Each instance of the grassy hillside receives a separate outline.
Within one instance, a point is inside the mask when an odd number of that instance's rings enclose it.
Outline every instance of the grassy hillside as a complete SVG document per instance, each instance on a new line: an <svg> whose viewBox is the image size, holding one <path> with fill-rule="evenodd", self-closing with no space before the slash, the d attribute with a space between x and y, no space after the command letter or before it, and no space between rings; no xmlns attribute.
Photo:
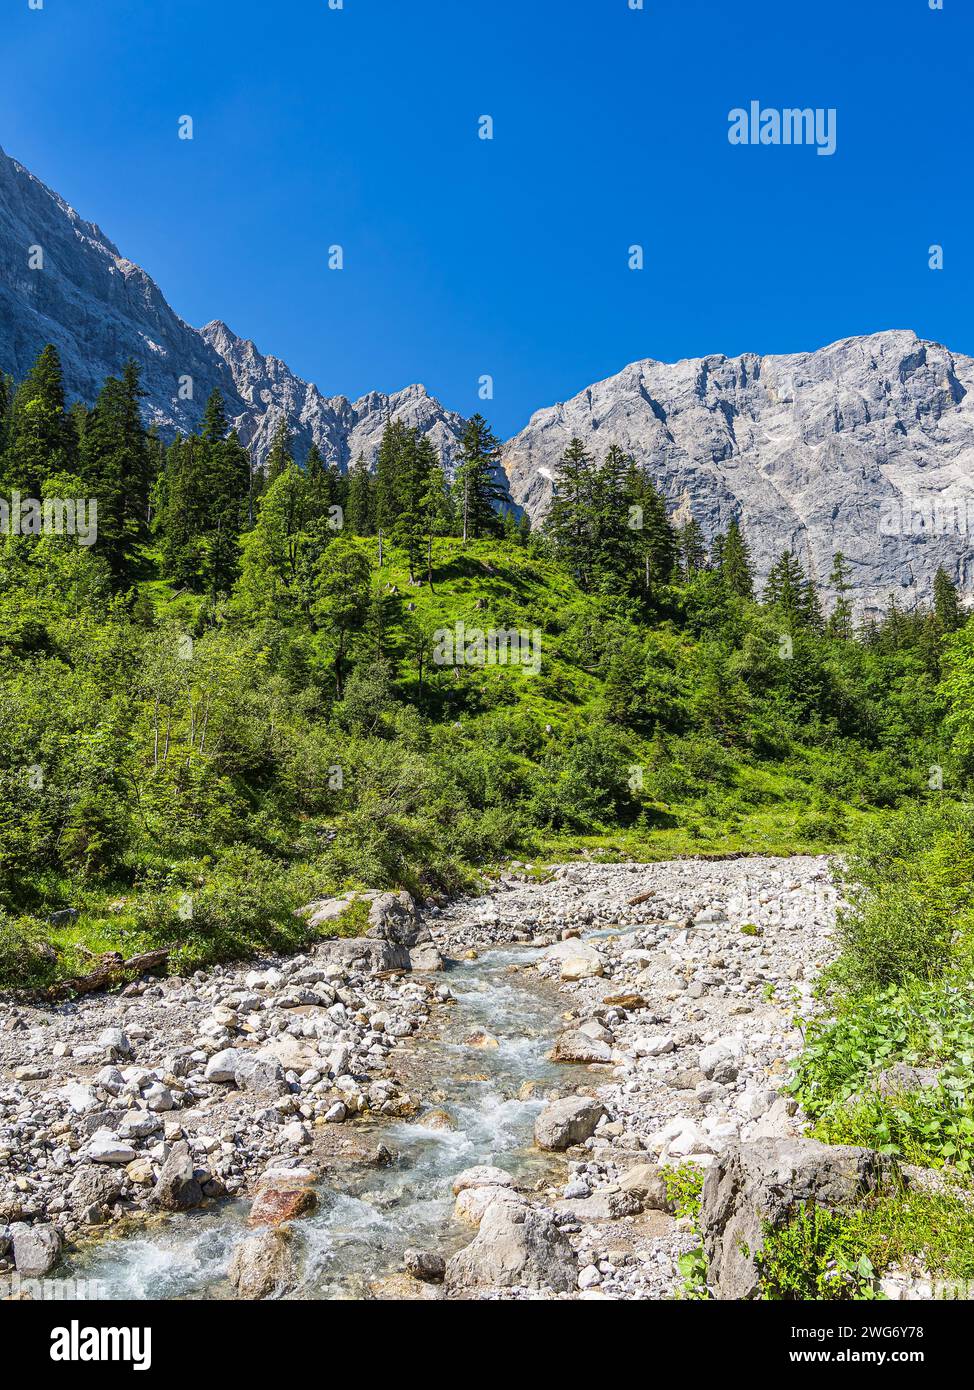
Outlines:
<svg viewBox="0 0 974 1390"><path fill-rule="evenodd" d="M141 427L137 370L107 380L93 408L65 408L56 351L48 347L17 391L0 393L0 483L25 495L96 498L97 545L48 532L0 540L0 986L45 984L81 975L99 953L168 950L175 969L304 939L294 908L312 897L357 886L404 887L421 896L472 888L505 859L544 861L581 855L638 858L694 853L833 849L901 803L962 796L973 764L964 616L944 575L931 612L899 613L857 632L843 596L844 561L837 557L828 613L796 557L785 550L757 600L746 540L736 522L707 549L695 522L676 527L646 474L616 448L594 461L577 440L567 449L550 517L540 535L498 512L497 441L479 415L470 421L448 482L428 438L390 422L372 471L361 460L345 475L312 452L299 468L280 428L263 474L254 474L214 392L199 433L164 447Z"/></svg>

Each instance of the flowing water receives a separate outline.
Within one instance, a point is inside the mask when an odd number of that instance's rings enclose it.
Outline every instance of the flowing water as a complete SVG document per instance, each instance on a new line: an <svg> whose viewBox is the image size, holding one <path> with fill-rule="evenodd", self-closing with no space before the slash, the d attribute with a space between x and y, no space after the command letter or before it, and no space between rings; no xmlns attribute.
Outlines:
<svg viewBox="0 0 974 1390"><path fill-rule="evenodd" d="M559 1161L532 1148L533 1122L544 1101L539 1097L517 1098L524 1081L576 1085L579 1072L546 1060L557 1031L560 1002L555 994L535 988L510 968L537 959L537 953L522 948L491 950L475 961L452 963L446 978L456 998L438 1039L422 1044L425 1076L433 1079L437 1107L447 1111L456 1127L436 1131L413 1121L370 1124L372 1135L400 1157L387 1167L354 1167L318 1187L319 1206L314 1215L293 1225L301 1247L302 1281L290 1297L316 1299L362 1296L375 1281L402 1270L403 1251L412 1246L448 1254L471 1239L474 1231L453 1218L452 1178L463 1168L488 1163L508 1170L527 1187L561 1169ZM232 1247L244 1235L248 1204L237 1201L207 1213L174 1217L145 1235L95 1245L77 1264L74 1274L99 1281L106 1298L217 1298L233 1296L225 1277ZM471 1047L464 1040L479 1028L498 1039L498 1048Z"/></svg>

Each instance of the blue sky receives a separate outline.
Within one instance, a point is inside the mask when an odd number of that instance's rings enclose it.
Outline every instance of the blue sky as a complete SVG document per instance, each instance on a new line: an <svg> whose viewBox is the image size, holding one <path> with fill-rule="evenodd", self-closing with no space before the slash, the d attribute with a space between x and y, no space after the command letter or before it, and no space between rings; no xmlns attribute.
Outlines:
<svg viewBox="0 0 974 1390"><path fill-rule="evenodd" d="M531 414L638 359L809 349L847 335L901 326L972 353L974 6L967 0L843 0L650 0L634 12L626 0L348 0L336 11L324 0L45 0L41 11L7 0L1 18L0 144L52 186L154 276L177 311L193 325L218 317L330 394L394 389L418 379L453 409L482 410L506 436ZM733 147L728 141L728 112L758 99L765 107L835 107L838 150L828 158L807 147ZM345 270L327 270L328 245L344 246ZM645 270L628 270L628 247L645 246ZM928 246L944 245L945 270L928 269ZM478 117L494 117L494 141L478 140ZM192 115L194 140L177 140L177 120ZM494 377L494 400L477 400L481 375Z"/></svg>

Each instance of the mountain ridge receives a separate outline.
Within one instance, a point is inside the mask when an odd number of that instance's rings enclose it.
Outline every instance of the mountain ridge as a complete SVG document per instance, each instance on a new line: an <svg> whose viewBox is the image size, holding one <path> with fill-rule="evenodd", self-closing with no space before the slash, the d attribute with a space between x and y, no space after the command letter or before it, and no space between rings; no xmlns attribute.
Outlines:
<svg viewBox="0 0 974 1390"><path fill-rule="evenodd" d="M741 521L750 542L759 584L782 549L793 549L824 588L834 552L841 549L850 563L853 601L860 610L883 607L891 591L907 606L928 599L939 566L969 595L974 577L968 542L974 518L974 360L902 328L842 338L819 349L789 354L710 354L669 363L647 356L560 402L540 408L503 447L503 463L512 501L538 521L547 509L559 456L575 433L599 456L614 442L633 454L657 484L678 519L694 516L709 541L733 519ZM327 463L346 470L360 455L372 463L387 419L398 419L429 436L448 470L466 421L416 382L390 394L327 395L217 317L197 330L175 313L152 276L126 258L95 222L88 221L24 166L0 150L0 367L21 379L48 340L60 350L68 397L93 400L104 378L133 356L142 369L146 419L165 436L197 426L211 390L223 392L227 413L259 466L283 416L292 432L299 461L314 441ZM39 249L44 266L29 268Z"/></svg>
<svg viewBox="0 0 974 1390"><path fill-rule="evenodd" d="M504 462L514 500L538 519L549 505L557 459L573 434L599 455L614 443L641 460L673 508L686 504L709 540L735 518L745 526L760 580L783 548L795 550L820 584L826 583L834 552L841 549L851 564L854 602L862 609L882 607L891 591L909 605L928 598L939 565L967 590L974 575L968 548L968 511L974 521L974 359L919 337L910 329L847 337L814 351L789 354L714 354L667 364L647 357L539 412L505 445ZM961 530L950 533L955 508Z"/></svg>
<svg viewBox="0 0 974 1390"><path fill-rule="evenodd" d="M165 436L199 425L207 397L215 387L224 394L227 413L259 465L266 456L279 418L287 416L299 459L315 441L327 462L346 468L361 452L371 462L387 418L401 419L431 435L448 468L465 422L457 412L447 410L426 389L412 385L390 394L372 391L353 402L340 395L329 397L296 375L281 358L261 352L252 340L239 337L219 318L196 330L170 307L154 278L123 255L96 223L87 221L59 195L0 148L0 366L21 380L44 343L52 341L60 353L68 398L92 402L106 375L118 372L129 355L142 368L145 419ZM30 248L40 248L42 266L29 269Z"/></svg>

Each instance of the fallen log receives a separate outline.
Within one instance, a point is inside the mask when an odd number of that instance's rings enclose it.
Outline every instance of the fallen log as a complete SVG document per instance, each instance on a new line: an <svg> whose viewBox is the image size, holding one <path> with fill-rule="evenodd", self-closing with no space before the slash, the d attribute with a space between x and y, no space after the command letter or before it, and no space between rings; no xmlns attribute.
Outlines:
<svg viewBox="0 0 974 1390"><path fill-rule="evenodd" d="M642 904L650 900L655 897L655 890L651 890L635 896L627 900L630 907Z"/></svg>
<svg viewBox="0 0 974 1390"><path fill-rule="evenodd" d="M64 980L42 992L47 998L63 998L73 994L87 994L100 991L135 978L166 963L170 954L169 947L137 954L125 960L119 952L107 952L98 957L98 963L92 971L84 975Z"/></svg>

